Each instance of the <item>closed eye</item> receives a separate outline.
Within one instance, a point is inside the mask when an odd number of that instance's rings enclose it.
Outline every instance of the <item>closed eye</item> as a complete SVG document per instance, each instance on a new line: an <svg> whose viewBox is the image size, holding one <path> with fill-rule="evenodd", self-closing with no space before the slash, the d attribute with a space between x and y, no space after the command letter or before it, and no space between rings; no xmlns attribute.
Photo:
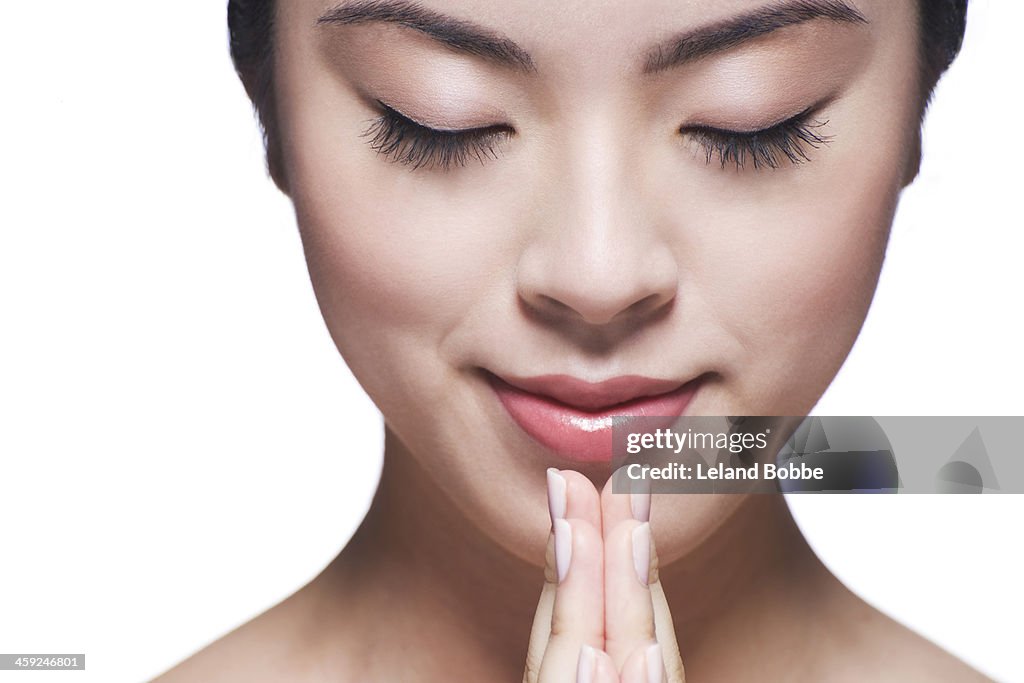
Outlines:
<svg viewBox="0 0 1024 683"><path fill-rule="evenodd" d="M829 143L833 137L823 134L820 130L829 122L812 120L814 108L809 108L794 116L764 129L752 131L736 131L701 125L680 127L680 133L689 136L701 146L709 165L716 157L724 169L728 164L741 171L749 162L755 169L768 168L775 169L787 161L797 165L810 160L809 152Z"/></svg>
<svg viewBox="0 0 1024 683"><path fill-rule="evenodd" d="M388 105L378 100L382 114L371 123L364 136L368 138L370 147L390 161L409 166L414 169L427 168L437 168L443 170L463 166L474 160L483 163L487 160L497 158L500 143L512 136L515 131L509 125L499 124L482 127L462 129L436 129L417 122Z"/></svg>

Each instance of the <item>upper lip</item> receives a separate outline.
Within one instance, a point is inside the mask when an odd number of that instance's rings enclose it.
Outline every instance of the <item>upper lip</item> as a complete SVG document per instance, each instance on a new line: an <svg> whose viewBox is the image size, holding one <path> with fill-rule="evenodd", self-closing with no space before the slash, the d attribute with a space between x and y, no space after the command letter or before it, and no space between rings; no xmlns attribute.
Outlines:
<svg viewBox="0 0 1024 683"><path fill-rule="evenodd" d="M494 379L506 383L515 389L548 398L580 411L600 412L628 402L670 393L682 387L686 382L674 380L658 379L635 375L626 375L614 377L600 382L591 382L563 374L553 374L531 377L499 376L493 375Z"/></svg>

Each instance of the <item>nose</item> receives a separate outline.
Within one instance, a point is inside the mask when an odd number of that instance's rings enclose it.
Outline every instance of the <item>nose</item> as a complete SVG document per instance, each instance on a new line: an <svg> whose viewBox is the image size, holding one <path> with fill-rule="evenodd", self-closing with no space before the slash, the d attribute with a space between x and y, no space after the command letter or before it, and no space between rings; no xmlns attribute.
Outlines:
<svg viewBox="0 0 1024 683"><path fill-rule="evenodd" d="M636 325L656 315L675 299L679 283L679 268L672 250L649 217L653 213L645 204L638 174L630 173L627 162L609 158L605 147L582 157L555 184L529 241L524 246L517 265L516 280L519 298L526 306L544 317L593 327L628 321Z"/></svg>

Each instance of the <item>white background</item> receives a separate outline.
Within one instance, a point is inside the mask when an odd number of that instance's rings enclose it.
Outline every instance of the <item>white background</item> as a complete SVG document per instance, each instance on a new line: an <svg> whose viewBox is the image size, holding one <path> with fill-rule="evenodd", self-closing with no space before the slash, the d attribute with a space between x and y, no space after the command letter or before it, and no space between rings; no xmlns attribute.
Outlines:
<svg viewBox="0 0 1024 683"><path fill-rule="evenodd" d="M86 652L86 673L0 673L0 681L137 681L150 677L282 599L315 575L343 546L369 502L380 465L380 417L352 380L328 338L312 295L289 205L264 176L258 133L227 56L224 2L51 1L7 4L0 27L0 652ZM941 85L927 128L923 174L903 199L875 307L847 365L818 408L820 414L1024 414L1024 342L1018 296L1023 291L1020 144L1023 3L974 0L964 55ZM820 496L792 500L801 524L828 565L861 595L1001 681L1024 681L1020 651L1024 564L1019 536L1024 496Z"/></svg>

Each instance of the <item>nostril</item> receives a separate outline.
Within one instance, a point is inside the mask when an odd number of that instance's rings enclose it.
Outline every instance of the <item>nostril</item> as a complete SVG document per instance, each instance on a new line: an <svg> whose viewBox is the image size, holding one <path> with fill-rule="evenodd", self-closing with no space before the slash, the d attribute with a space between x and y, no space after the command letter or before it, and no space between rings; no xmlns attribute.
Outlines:
<svg viewBox="0 0 1024 683"><path fill-rule="evenodd" d="M571 308L553 297L543 294L536 294L528 297L520 294L518 300L522 309L531 317L541 322L552 324L574 315Z"/></svg>
<svg viewBox="0 0 1024 683"><path fill-rule="evenodd" d="M673 251L655 241L638 239L638 235L606 235L604 240L583 239L591 233L581 230L566 230L555 235L559 240L536 242L523 252L516 269L516 287L520 299L536 318L553 323L589 327L605 327L611 325L641 324L664 309L675 298L679 282L678 264Z"/></svg>
<svg viewBox="0 0 1024 683"><path fill-rule="evenodd" d="M642 320L649 320L667 313L671 308L670 304L674 299L674 295L666 295L659 293L653 293L625 306L615 304L602 306L592 302L565 302L553 296L541 294L528 298L520 297L521 304L537 319L547 323L567 322L572 323L583 323L593 326L604 326L621 323L638 323Z"/></svg>
<svg viewBox="0 0 1024 683"><path fill-rule="evenodd" d="M674 293L653 293L630 305L626 310L620 313L618 317L626 318L635 317L646 317L660 310L666 313L669 308L668 304L675 300Z"/></svg>

